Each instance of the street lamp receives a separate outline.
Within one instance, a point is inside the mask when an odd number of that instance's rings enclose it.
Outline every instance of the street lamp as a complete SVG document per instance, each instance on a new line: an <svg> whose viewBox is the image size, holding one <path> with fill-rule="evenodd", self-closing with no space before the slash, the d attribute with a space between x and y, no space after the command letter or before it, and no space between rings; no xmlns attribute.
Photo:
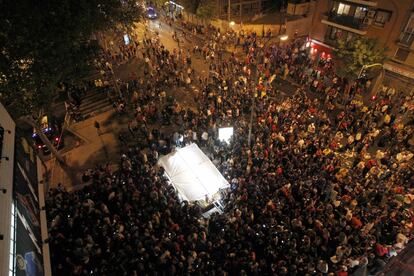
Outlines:
<svg viewBox="0 0 414 276"><path fill-rule="evenodd" d="M282 41L286 41L288 39L288 35L282 35L278 38Z"/></svg>
<svg viewBox="0 0 414 276"><path fill-rule="evenodd" d="M367 65L363 65L358 75L358 79L360 79L362 75L364 70L371 67L379 66L383 67L383 64L379 63L375 63L373 64Z"/></svg>
<svg viewBox="0 0 414 276"><path fill-rule="evenodd" d="M284 34L280 35L277 36L278 40L278 45L276 46L280 46L280 42L283 41L285 41L289 38L288 35Z"/></svg>
<svg viewBox="0 0 414 276"><path fill-rule="evenodd" d="M230 23L231 11L231 0L228 0L228 4L227 11L228 15L227 13L227 19Z"/></svg>
<svg viewBox="0 0 414 276"><path fill-rule="evenodd" d="M251 82L253 90L252 88L253 95L251 97L252 104L250 112L250 118L248 132L248 146L250 149L251 143L252 127L253 123L253 119L255 107L255 98L257 90L257 89L256 85L258 81L258 77L257 66L253 65L255 64L253 63L250 65L252 66L251 70L253 77L253 82Z"/></svg>
<svg viewBox="0 0 414 276"><path fill-rule="evenodd" d="M236 23L233 21L229 22L230 27L231 26L234 26Z"/></svg>

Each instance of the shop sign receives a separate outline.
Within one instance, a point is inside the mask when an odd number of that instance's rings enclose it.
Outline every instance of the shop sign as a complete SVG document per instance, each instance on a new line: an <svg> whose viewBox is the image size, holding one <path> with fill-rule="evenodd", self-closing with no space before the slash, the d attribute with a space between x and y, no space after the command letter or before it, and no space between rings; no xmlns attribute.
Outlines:
<svg viewBox="0 0 414 276"><path fill-rule="evenodd" d="M406 77L412 79L414 79L414 72L406 70L400 67L392 65L388 63L385 63L384 65L384 69L392 72Z"/></svg>

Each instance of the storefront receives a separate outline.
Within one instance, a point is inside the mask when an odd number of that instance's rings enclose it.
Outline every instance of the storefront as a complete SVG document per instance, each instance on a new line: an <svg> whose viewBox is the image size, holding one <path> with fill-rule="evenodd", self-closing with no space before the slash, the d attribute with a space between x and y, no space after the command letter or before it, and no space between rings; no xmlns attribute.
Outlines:
<svg viewBox="0 0 414 276"><path fill-rule="evenodd" d="M385 70L384 78L382 84L385 86L394 88L396 91L401 92L408 94L414 92L414 70L404 65L395 63L391 61L384 64L384 72Z"/></svg>
<svg viewBox="0 0 414 276"><path fill-rule="evenodd" d="M324 61L328 61L332 59L333 48L330 46L326 44L316 40L308 38L306 43L305 46L308 50L308 52L312 60L318 62L322 60Z"/></svg>
<svg viewBox="0 0 414 276"><path fill-rule="evenodd" d="M0 103L0 141L1 151L0 172L0 231L3 241L0 250L0 275L21 276L27 275L36 276L51 275L48 244L44 242L47 238L46 212L40 207L45 205L44 198L44 186L40 160L36 155L35 151L24 137L16 134L14 121L4 107Z"/></svg>

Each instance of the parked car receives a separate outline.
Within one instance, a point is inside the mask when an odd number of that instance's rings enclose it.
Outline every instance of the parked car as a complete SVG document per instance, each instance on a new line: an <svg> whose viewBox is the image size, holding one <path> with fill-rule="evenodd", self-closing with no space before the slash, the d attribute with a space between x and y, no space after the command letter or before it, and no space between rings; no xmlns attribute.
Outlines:
<svg viewBox="0 0 414 276"><path fill-rule="evenodd" d="M61 134L61 128L57 122L53 120L49 119L49 117L45 115L41 118L40 123L42 131L52 144L52 145L58 149L60 149L64 147L64 140L62 135ZM43 152L43 154L50 154L50 150L48 148L43 142L35 129L33 129L32 138L34 142L35 146L38 150Z"/></svg>
<svg viewBox="0 0 414 276"><path fill-rule="evenodd" d="M152 7L148 7L147 10L147 17L150 19L156 19L158 16L154 8Z"/></svg>

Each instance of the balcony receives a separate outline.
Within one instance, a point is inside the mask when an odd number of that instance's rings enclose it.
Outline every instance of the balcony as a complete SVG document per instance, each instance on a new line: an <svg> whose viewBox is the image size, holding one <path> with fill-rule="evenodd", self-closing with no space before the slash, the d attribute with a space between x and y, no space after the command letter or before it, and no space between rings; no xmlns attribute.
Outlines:
<svg viewBox="0 0 414 276"><path fill-rule="evenodd" d="M342 15L341 15L334 13L329 13L327 16L328 20L335 23L342 25L347 26L354 29L358 29L361 30L366 28L367 26L368 25L363 22L363 19L356 18L352 16Z"/></svg>
<svg viewBox="0 0 414 276"><path fill-rule="evenodd" d="M412 49L414 48L413 41L414 43L414 33L411 29L411 32L402 32L398 39L396 40L397 44L403 47L406 47Z"/></svg>
<svg viewBox="0 0 414 276"><path fill-rule="evenodd" d="M325 13L323 19L322 18L322 23L329 25L349 31L360 35L364 35L367 33L366 29L368 25L364 21L363 19L353 17L353 16L335 14L337 13L330 13Z"/></svg>
<svg viewBox="0 0 414 276"><path fill-rule="evenodd" d="M370 7L376 7L377 5L377 1L371 0L345 0L345 1L355 4L357 4Z"/></svg>

